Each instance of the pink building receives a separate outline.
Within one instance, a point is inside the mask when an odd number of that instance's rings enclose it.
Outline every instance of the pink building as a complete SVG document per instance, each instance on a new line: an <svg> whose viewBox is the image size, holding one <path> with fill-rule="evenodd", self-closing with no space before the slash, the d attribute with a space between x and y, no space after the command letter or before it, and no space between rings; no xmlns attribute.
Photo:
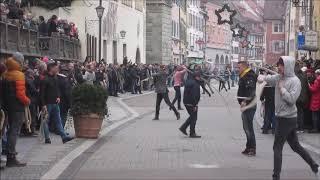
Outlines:
<svg viewBox="0 0 320 180"><path fill-rule="evenodd" d="M273 64L277 62L280 56L286 55L285 54L285 37L284 22L283 17L285 13L286 6L286 2L278 1L266 1L264 12L264 20L266 31L265 35L266 43L266 49L265 53L266 59L265 63L269 64Z"/></svg>
<svg viewBox="0 0 320 180"><path fill-rule="evenodd" d="M207 41L206 56L209 61L212 61L217 68L222 69L231 62L231 58L230 60L232 34L230 30L230 26L227 24L222 25L218 25L218 19L215 13L215 10L219 9L222 7L214 3L214 2L209 1L206 5L207 10L209 18L207 22Z"/></svg>

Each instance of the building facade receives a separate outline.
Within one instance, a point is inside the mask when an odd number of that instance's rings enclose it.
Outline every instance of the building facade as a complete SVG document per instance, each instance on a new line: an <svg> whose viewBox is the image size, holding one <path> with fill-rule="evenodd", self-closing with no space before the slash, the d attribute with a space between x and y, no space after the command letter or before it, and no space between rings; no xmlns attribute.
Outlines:
<svg viewBox="0 0 320 180"><path fill-rule="evenodd" d="M199 0L188 0L187 3L187 20L188 24L187 33L187 37L188 47L187 52L188 58L204 58L204 50L205 50L204 46L204 42L205 38L204 37L205 33L204 32L204 26L205 22L204 17L202 12L203 10L201 7L201 1Z"/></svg>
<svg viewBox="0 0 320 180"><path fill-rule="evenodd" d="M285 55L285 24L284 17L285 13L284 9L286 9L286 1L265 1L264 15L265 33L265 48L266 46L265 55L265 63L270 64L275 64L279 59L279 57Z"/></svg>
<svg viewBox="0 0 320 180"><path fill-rule="evenodd" d="M149 64L157 63L162 64L168 64L172 62L172 21L171 9L172 7L172 0L147 0L146 3L146 58L146 62Z"/></svg>
<svg viewBox="0 0 320 180"><path fill-rule="evenodd" d="M320 45L320 1L316 0L314 0L313 17L313 25L314 29L318 34L318 48ZM318 52L316 54L316 59L319 60L320 60L320 50L318 50Z"/></svg>
<svg viewBox="0 0 320 180"><path fill-rule="evenodd" d="M234 27L238 22L241 27L245 28L245 32L247 32L247 35L243 35L243 37L233 37L232 42L232 57L231 55L232 62L232 66L235 67L238 61L247 60L250 64L254 64L259 66L262 65L265 58L264 55L265 48L264 33L265 31L263 22L263 18L264 0L257 1L251 0L247 0L245 1L233 1L231 5L236 11L237 9L237 14L234 20ZM250 46L244 46L245 42L250 42Z"/></svg>
<svg viewBox="0 0 320 180"><path fill-rule="evenodd" d="M215 10L220 9L222 5L215 4L214 2L208 1L207 5L206 3L206 7L208 14L209 18L206 24L207 35L206 52L206 59L214 65L214 68L221 70L225 68L225 66L230 64L232 60L231 55L232 35L229 24L218 25L218 19L215 13Z"/></svg>
<svg viewBox="0 0 320 180"><path fill-rule="evenodd" d="M294 56L297 59L301 59L305 57L308 59L310 58L309 49L314 49L317 47L303 47L298 45L299 41L298 38L305 35L307 31L316 31L318 34L317 39L319 43L319 29L318 25L320 12L319 11L320 5L319 1L301 0L299 4L294 5L292 1L287 3L285 18L285 43L286 55ZM311 59L319 59L319 49L318 52L311 51Z"/></svg>
<svg viewBox="0 0 320 180"><path fill-rule="evenodd" d="M124 56L133 62L142 63L146 62L146 56L145 52L146 48L145 33L145 27L146 8L144 0L124 0L118 1L112 0L110 1L103 1L102 5L105 9L102 19L102 29L101 52L101 58L105 59L107 63L122 64ZM33 7L32 11L36 16L45 15L47 19L54 14L63 19L68 19L69 22L74 22L77 26L79 33L79 37L81 44L81 53L83 58L87 56L94 60L98 61L98 49L99 27L97 14L95 8L99 5L99 1L93 0L88 0L86 1L73 1L70 7L64 8L60 8L50 11L37 7ZM131 21L127 21L129 17Z"/></svg>
<svg viewBox="0 0 320 180"><path fill-rule="evenodd" d="M172 60L171 62L175 64L181 64L185 61L187 50L186 52L187 44L187 30L188 26L187 21L187 0L173 0L171 12L172 18L172 42L171 40L172 46Z"/></svg>

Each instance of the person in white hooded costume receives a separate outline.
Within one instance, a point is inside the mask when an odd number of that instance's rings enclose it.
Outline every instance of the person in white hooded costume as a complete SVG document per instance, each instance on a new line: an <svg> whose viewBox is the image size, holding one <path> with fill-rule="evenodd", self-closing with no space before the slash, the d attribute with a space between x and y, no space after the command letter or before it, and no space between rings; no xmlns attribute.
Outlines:
<svg viewBox="0 0 320 180"><path fill-rule="evenodd" d="M301 90L301 85L300 81L296 75L294 71L295 63L295 58L288 56L282 56L277 63L279 74L273 75L260 75L258 78L258 82L261 83L265 81L272 86L275 86L275 102L276 124L275 136L273 148L274 152L274 161L273 180L280 180L280 176L282 164L282 152L284 144L286 140L294 152L298 153L309 165L314 173L319 177L319 165L314 161L306 150L300 145L297 134L296 130L297 124L297 113L296 102L300 94Z"/></svg>

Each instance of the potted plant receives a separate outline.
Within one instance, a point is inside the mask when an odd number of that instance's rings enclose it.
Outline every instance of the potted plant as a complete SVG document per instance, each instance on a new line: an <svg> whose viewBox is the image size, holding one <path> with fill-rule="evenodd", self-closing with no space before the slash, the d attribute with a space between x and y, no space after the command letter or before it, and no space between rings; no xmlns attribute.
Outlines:
<svg viewBox="0 0 320 180"><path fill-rule="evenodd" d="M72 101L71 114L74 120L74 125L76 137L83 138L98 138L99 133L101 129L102 124L104 117L107 113L107 104L106 104L108 97L107 91L103 87L99 86L92 85L84 83L74 88L72 92Z"/></svg>

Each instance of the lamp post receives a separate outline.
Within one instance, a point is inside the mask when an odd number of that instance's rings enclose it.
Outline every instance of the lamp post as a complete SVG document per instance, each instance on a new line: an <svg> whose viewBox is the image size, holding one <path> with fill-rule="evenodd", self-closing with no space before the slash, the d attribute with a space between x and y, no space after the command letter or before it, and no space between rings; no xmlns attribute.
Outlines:
<svg viewBox="0 0 320 180"><path fill-rule="evenodd" d="M99 59L98 59L100 62L101 58L101 29L102 19L104 11L105 8L102 6L102 0L100 0L99 6L97 7L96 8L97 15L99 19L99 57L98 55Z"/></svg>

